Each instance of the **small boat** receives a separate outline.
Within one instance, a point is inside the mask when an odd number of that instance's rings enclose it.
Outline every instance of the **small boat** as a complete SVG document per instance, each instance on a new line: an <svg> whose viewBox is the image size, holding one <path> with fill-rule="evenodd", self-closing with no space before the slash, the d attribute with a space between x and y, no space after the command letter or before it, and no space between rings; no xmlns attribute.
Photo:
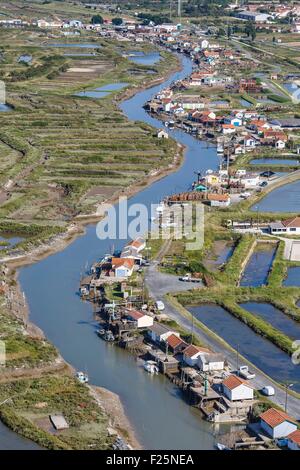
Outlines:
<svg viewBox="0 0 300 470"><path fill-rule="evenodd" d="M115 338L111 330L109 330L101 329L97 331L97 333L100 337L106 341L111 342L112 342L116 339Z"/></svg>
<svg viewBox="0 0 300 470"><path fill-rule="evenodd" d="M87 374L80 371L76 373L76 378L77 378L79 382L84 384L89 382L89 378Z"/></svg>
<svg viewBox="0 0 300 470"><path fill-rule="evenodd" d="M154 361L149 360L144 362L144 368L148 373L153 374L158 374L159 370L159 369L156 362Z"/></svg>
<svg viewBox="0 0 300 470"><path fill-rule="evenodd" d="M223 450L221 451L227 450L231 450L231 449L223 444L219 443L215 443L217 444L215 446L217 450Z"/></svg>

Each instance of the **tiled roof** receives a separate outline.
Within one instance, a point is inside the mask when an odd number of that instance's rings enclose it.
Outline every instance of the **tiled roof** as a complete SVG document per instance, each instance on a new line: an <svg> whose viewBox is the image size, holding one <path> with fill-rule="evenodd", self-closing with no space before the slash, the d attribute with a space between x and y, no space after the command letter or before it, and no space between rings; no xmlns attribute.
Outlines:
<svg viewBox="0 0 300 470"><path fill-rule="evenodd" d="M167 339L166 341L170 347L171 346L173 349L175 348L181 344L185 344L185 342L179 337L174 334L171 334Z"/></svg>
<svg viewBox="0 0 300 470"><path fill-rule="evenodd" d="M271 408L266 411L260 415L260 418L272 428L273 428L279 425L285 421L294 422L293 418L292 418L284 412L276 409L275 408Z"/></svg>
<svg viewBox="0 0 300 470"><path fill-rule="evenodd" d="M242 385L249 386L247 387L252 388L248 383L248 382L239 377L238 377L235 375L231 375L223 381L223 385L225 385L228 389L232 390Z"/></svg>
<svg viewBox="0 0 300 470"><path fill-rule="evenodd" d="M145 314L136 310L133 310L127 309L125 310L127 315L136 320L138 320L138 319L143 317L144 315Z"/></svg>
<svg viewBox="0 0 300 470"><path fill-rule="evenodd" d="M286 227L300 227L300 217L298 216L296 217L287 219L283 221L282 220L282 224Z"/></svg>
<svg viewBox="0 0 300 470"><path fill-rule="evenodd" d="M112 266L114 269L120 267L124 266L130 269L134 266L134 260L129 258L117 258L113 257L112 260Z"/></svg>
<svg viewBox="0 0 300 470"><path fill-rule="evenodd" d="M296 430L290 434L288 435L288 439L289 439L293 442L297 444L299 447L300 445L300 430L298 429Z"/></svg>
<svg viewBox="0 0 300 470"><path fill-rule="evenodd" d="M189 357L192 357L198 353L205 352L209 353L210 351L209 349L203 348L198 347L193 345L189 345L183 352L185 353L183 354Z"/></svg>

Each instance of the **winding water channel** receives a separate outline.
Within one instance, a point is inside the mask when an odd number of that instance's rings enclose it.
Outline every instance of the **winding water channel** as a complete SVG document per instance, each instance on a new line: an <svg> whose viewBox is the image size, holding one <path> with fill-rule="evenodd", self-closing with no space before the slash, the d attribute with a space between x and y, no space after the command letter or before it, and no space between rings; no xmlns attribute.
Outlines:
<svg viewBox="0 0 300 470"><path fill-rule="evenodd" d="M162 375L151 377L140 367L132 356L125 351L100 340L96 334L97 324L94 319L93 308L90 303L81 301L77 294L80 276L87 262L90 264L110 251L113 245L115 250L122 248L127 239L99 240L96 235L96 225L88 225L84 236L77 239L61 252L55 254L35 264L20 269L20 281L30 306L30 319L42 329L47 337L59 350L64 358L78 370L87 370L92 384L102 386L116 393L120 396L126 412L142 445L149 449L212 449L215 441L214 426L202 420L198 411L186 405L179 390ZM179 130L169 130L170 135L186 147L185 160L179 170L158 181L131 198L131 203L142 203L148 206L152 203L157 203L167 194L187 189L194 177L194 171L203 171L218 168L218 159L215 147L210 146ZM182 70L175 73L162 84L140 92L128 100L122 103L121 108L130 120L143 121L157 128L162 126L161 122L148 115L143 108L144 103L162 88L190 74L192 70L192 63L187 57L181 57ZM2 432L7 435L2 448L21 448L27 444L29 449L31 444L7 430L0 427L0 437ZM265 347L259 362L256 355L250 359L263 369ZM278 370L277 358L272 348L271 355L274 369ZM236 328L248 328L229 315L232 321L238 322ZM251 350L257 351L256 344ZM0 449L3 444L0 438Z"/></svg>
<svg viewBox="0 0 300 470"><path fill-rule="evenodd" d="M212 449L215 440L213 426L202 420L198 411L186 405L182 399L180 391L163 376L150 377L136 362L134 358L122 350L99 339L96 334L97 325L93 317L93 310L91 304L82 302L76 294L78 290L80 274L87 261L91 263L108 253L113 245L115 249L120 249L127 240L121 239L101 241L96 236L95 224L86 227L86 234L79 238L64 250L20 271L20 281L27 298L31 312L30 319L41 328L49 339L60 351L63 357L78 370L87 369L91 383L108 388L120 396L126 412L136 431L139 440L144 447L155 449ZM180 169L150 186L132 198L130 203L157 204L166 194L188 188L194 177L194 171L218 168L218 159L215 148L188 135L181 131L174 130L169 133L187 148L185 160ZM187 76L192 70L192 64L189 59L182 57L182 70L173 74L167 81L160 85L141 92L121 104L121 108L130 120L138 120L146 122L157 128L162 126L161 122L149 116L143 109L143 104L162 88L171 82Z"/></svg>

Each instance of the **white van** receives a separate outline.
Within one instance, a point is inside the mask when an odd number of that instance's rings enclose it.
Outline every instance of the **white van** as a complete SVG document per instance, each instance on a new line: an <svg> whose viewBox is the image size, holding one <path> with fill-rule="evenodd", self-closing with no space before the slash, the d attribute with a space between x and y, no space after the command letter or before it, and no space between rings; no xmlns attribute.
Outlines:
<svg viewBox="0 0 300 470"><path fill-rule="evenodd" d="M275 391L273 387L271 386L266 386L262 388L261 392L266 396L273 396L275 395Z"/></svg>
<svg viewBox="0 0 300 470"><path fill-rule="evenodd" d="M163 302L161 301L156 301L156 303L155 304L158 311L163 311L165 308L165 306Z"/></svg>

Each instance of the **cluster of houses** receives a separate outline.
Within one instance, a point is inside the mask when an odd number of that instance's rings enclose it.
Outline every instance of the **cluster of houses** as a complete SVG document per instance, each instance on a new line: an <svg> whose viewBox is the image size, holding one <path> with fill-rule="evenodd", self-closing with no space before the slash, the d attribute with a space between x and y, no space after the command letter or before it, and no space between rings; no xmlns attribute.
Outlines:
<svg viewBox="0 0 300 470"><path fill-rule="evenodd" d="M118 314L114 313L114 318L110 320L109 327L113 331L115 339L126 338L136 331L143 332L144 336L140 335L149 347L147 356L154 360L158 368L162 373L166 373L170 379L177 377L174 381L179 385L185 384L185 390L189 392L189 397L193 398L192 403L200 408L208 420L216 422L247 421L251 413L252 407L257 401L254 393L255 389L249 381L231 372L223 355L213 352L207 348L189 344L181 338L180 333L166 324L155 321L151 312L124 307L120 309ZM297 427L296 421L284 412L276 409L271 408L261 414L253 429L258 436L273 440L280 438L287 438L286 446L294 450L300 450L300 432Z"/></svg>

